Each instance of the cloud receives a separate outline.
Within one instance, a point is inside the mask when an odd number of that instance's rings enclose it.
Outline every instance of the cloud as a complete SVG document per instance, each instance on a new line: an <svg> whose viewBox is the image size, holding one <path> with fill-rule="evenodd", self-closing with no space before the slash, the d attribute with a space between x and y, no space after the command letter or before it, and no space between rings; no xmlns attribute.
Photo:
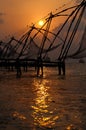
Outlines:
<svg viewBox="0 0 86 130"><path fill-rule="evenodd" d="M83 0L76 0L76 2L81 2Z"/></svg>
<svg viewBox="0 0 86 130"><path fill-rule="evenodd" d="M3 18L1 17L5 15L3 12L0 12L0 24L3 24L4 22Z"/></svg>
<svg viewBox="0 0 86 130"><path fill-rule="evenodd" d="M6 15L4 13L0 12L0 16Z"/></svg>
<svg viewBox="0 0 86 130"><path fill-rule="evenodd" d="M75 0L75 2L80 3L84 0Z"/></svg>
<svg viewBox="0 0 86 130"><path fill-rule="evenodd" d="M4 20L2 19L0 19L0 24L3 24L4 22Z"/></svg>

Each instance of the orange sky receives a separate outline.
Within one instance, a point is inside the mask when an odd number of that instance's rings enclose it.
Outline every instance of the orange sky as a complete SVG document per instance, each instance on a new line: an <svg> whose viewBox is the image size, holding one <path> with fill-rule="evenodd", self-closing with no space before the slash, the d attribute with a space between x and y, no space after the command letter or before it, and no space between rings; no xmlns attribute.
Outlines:
<svg viewBox="0 0 86 130"><path fill-rule="evenodd" d="M31 23L35 23L37 21L41 18L45 16L52 11L54 11L65 4L72 4L70 5L74 4L74 1L76 0L72 0L72 3L71 0L0 0L0 40L9 35L14 35L21 34L27 29L27 25L31 25Z"/></svg>

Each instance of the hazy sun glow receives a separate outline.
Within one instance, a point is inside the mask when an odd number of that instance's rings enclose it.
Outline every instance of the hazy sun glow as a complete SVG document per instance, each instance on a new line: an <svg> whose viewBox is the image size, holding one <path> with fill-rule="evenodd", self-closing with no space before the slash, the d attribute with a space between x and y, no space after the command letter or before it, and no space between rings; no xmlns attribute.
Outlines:
<svg viewBox="0 0 86 130"><path fill-rule="evenodd" d="M39 26L43 26L44 25L44 21L42 20L41 20L38 22Z"/></svg>

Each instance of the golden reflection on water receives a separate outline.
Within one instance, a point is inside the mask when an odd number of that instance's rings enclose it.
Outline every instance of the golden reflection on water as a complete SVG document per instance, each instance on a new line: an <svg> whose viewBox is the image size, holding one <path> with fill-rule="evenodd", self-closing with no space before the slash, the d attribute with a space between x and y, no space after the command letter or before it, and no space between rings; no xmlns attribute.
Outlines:
<svg viewBox="0 0 86 130"><path fill-rule="evenodd" d="M26 120L26 117L25 116L21 114L16 111L15 111L12 116L15 118L17 118L21 120Z"/></svg>
<svg viewBox="0 0 86 130"><path fill-rule="evenodd" d="M36 98L33 100L35 100L35 104L32 106L33 110L33 114L32 114L34 121L34 125L40 126L41 127L45 127L52 128L55 124L55 120L59 119L58 118L58 116L53 116L54 109L53 111L52 108L50 106L52 99L52 98L48 91L50 88L48 85L48 82L50 81L39 79L39 81L34 80L34 85L36 88L35 87L36 93Z"/></svg>

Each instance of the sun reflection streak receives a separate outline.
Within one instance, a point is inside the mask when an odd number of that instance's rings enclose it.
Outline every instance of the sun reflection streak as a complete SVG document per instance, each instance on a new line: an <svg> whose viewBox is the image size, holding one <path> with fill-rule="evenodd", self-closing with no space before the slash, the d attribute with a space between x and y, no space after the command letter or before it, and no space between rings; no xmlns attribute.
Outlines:
<svg viewBox="0 0 86 130"><path fill-rule="evenodd" d="M52 108L50 106L52 99L52 98L49 93L48 90L51 88L47 85L49 81L45 80L40 80L38 81L34 80L34 84L36 88L36 94L35 103L32 107L33 109L33 114L32 114L34 121L34 125L41 127L44 127L51 128L55 125L55 121L60 117L57 116L53 116L54 110L52 110Z"/></svg>

